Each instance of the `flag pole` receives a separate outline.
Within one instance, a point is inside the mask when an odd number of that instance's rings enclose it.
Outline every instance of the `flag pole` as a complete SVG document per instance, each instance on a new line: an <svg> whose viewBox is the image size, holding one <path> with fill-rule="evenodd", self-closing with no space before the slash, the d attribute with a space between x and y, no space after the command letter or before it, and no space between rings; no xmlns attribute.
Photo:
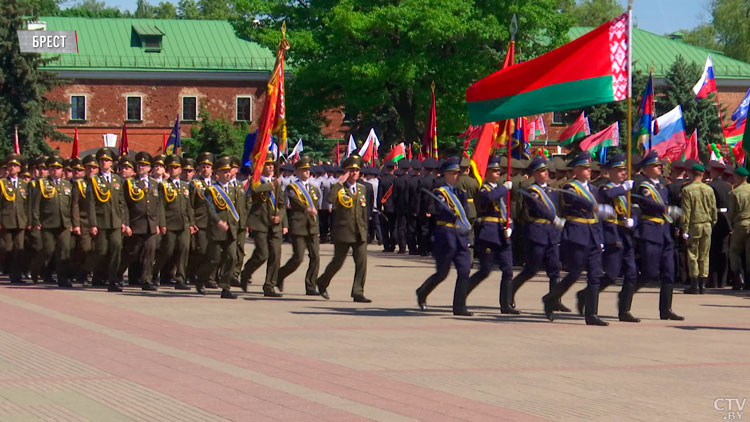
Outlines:
<svg viewBox="0 0 750 422"><path fill-rule="evenodd" d="M655 88L653 82L653 65L650 69L650 80L652 92L652 100L653 98L652 104L651 111L652 109L653 116L652 120L648 129L648 149L650 150L652 146L653 130L654 124L653 119L654 121L656 117L655 102L655 96L656 98Z"/></svg>
<svg viewBox="0 0 750 422"><path fill-rule="evenodd" d="M508 136L506 140L507 154L507 158L506 181L511 181L512 137ZM510 28L511 41L510 42L510 48L515 56L515 36L518 29L517 16L514 14L511 21ZM506 196L506 219L505 226L506 232L510 227L510 214L511 192L509 189ZM508 120L506 120L503 130L507 131ZM515 57L511 60L515 62ZM511 66L514 63L510 63Z"/></svg>
<svg viewBox="0 0 750 422"><path fill-rule="evenodd" d="M723 119L720 104L718 92L718 87L717 89L714 93L716 98L716 102L720 123L719 121L721 132L722 138L724 141L724 145L727 150L727 153L729 153L729 149L727 141L724 132Z"/></svg>
<svg viewBox="0 0 750 422"><path fill-rule="evenodd" d="M632 12L633 0L629 0L628 3L628 81L627 104L627 174L628 180L632 180L632 50L633 46L632 33ZM627 217L631 219L631 191L627 191ZM649 127L649 134L651 131Z"/></svg>

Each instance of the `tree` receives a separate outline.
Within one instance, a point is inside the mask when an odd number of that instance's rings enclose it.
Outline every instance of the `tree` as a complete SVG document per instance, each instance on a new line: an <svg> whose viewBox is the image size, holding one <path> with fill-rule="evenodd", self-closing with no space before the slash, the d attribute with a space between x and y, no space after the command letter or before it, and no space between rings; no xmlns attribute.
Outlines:
<svg viewBox="0 0 750 422"><path fill-rule="evenodd" d="M199 114L200 125L192 127L191 134L191 138L187 139L184 148L187 152L187 155L195 158L200 152L209 151L219 155L234 155L241 156L245 137L248 132L248 123L243 123L235 126L227 120L225 116L221 115L218 119L212 119L210 115L203 106Z"/></svg>
<svg viewBox="0 0 750 422"><path fill-rule="evenodd" d="M724 47L718 40L718 35L716 29L713 24L710 23L706 24L700 25L690 30L683 30L684 35L683 40L685 43L717 51L723 51Z"/></svg>
<svg viewBox="0 0 750 422"><path fill-rule="evenodd" d="M712 7L713 26L715 27L719 40L725 47L724 51L726 55L742 61L750 62L750 3L746 0L713 0Z"/></svg>
<svg viewBox="0 0 750 422"><path fill-rule="evenodd" d="M163 1L159 3L157 7L153 7L153 17L159 19L176 19L178 15L175 7L173 3Z"/></svg>
<svg viewBox="0 0 750 422"><path fill-rule="evenodd" d="M719 121L715 95L711 95L705 99L696 101L692 88L701 75L703 67L695 63L689 63L681 56L677 56L667 73L665 80L666 86L662 87L657 91L656 104L658 115L665 113L679 104L682 108L686 129L688 137L697 127L701 154L705 158L705 145L709 143L716 143L723 145L724 140L722 130Z"/></svg>
<svg viewBox="0 0 750 422"><path fill-rule="evenodd" d="M27 155L52 152L45 140L49 138L56 139L67 139L64 135L56 131L46 115L46 111L61 111L67 109L67 104L49 100L44 96L47 92L62 83L54 73L41 71L40 67L54 59L44 59L38 54L20 52L17 30L25 28L25 16L30 16L31 10L18 0L4 0L0 5L0 137L0 155L12 151L14 127L18 127L19 136L22 152Z"/></svg>
<svg viewBox="0 0 750 422"><path fill-rule="evenodd" d="M429 110L431 82L436 83L439 137L442 150L456 143L455 134L463 132L468 123L463 93L471 83L501 68L509 37L509 24L513 14L518 13L517 56L522 60L532 58L565 42L572 19L557 12L555 0L477 2L472 0L414 0L409 2L356 0L314 0L303 2L280 2L273 0L234 0L238 16L233 23L239 34L254 40L274 50L278 42L280 22L285 20L289 29L289 62L296 75L287 87L288 121L314 121L324 110L342 109L354 133L363 138L372 126L380 135L384 152L393 143L420 139Z"/></svg>
<svg viewBox="0 0 750 422"><path fill-rule="evenodd" d="M137 6L134 15L135 18L152 18L154 14L153 6L149 4L146 0L137 0Z"/></svg>
<svg viewBox="0 0 750 422"><path fill-rule="evenodd" d="M40 16L56 15L59 11L59 7L63 0L25 0L20 3L21 5L27 7L31 15Z"/></svg>
<svg viewBox="0 0 750 422"><path fill-rule="evenodd" d="M71 8L61 10L59 13L60 16L73 17L107 18L116 18L130 16L129 12L125 12L113 7L108 7L104 1L92 0L83 0Z"/></svg>
<svg viewBox="0 0 750 422"><path fill-rule="evenodd" d="M178 17L181 19L201 19L201 12L195 0L180 0L178 3Z"/></svg>
<svg viewBox="0 0 750 422"><path fill-rule="evenodd" d="M578 2L575 0L562 0L557 4L561 12L570 16L574 19L575 25L582 26L598 26L622 14L626 11L617 0L585 0Z"/></svg>

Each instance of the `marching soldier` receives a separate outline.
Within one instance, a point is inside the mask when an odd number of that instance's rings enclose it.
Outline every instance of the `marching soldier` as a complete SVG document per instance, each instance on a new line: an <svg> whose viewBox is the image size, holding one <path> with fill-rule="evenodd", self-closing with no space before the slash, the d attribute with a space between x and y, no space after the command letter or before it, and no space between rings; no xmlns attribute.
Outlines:
<svg viewBox="0 0 750 422"><path fill-rule="evenodd" d="M279 289L283 290L284 280L300 266L303 260L303 255L306 249L309 257L309 263L305 278L305 285L306 295L311 296L319 295L316 286L319 269L319 228L317 206L320 195L319 189L310 183L309 177L310 173L310 159L302 156L294 165L296 171L297 179L289 184L286 190L286 195L289 206L287 214L293 252L292 257L280 268L277 283Z"/></svg>
<svg viewBox="0 0 750 422"><path fill-rule="evenodd" d="M373 302L364 295L364 287L366 279L367 261L367 203L365 195L366 188L363 183L358 181L360 170L360 157L353 155L343 161L344 172L331 187L328 200L333 204L333 220L332 235L334 246L334 256L322 274L318 279L317 284L320 295L327 300L329 296L327 289L333 277L341 268L351 247L355 265L354 278L351 293L354 302L367 303Z"/></svg>
<svg viewBox="0 0 750 422"><path fill-rule="evenodd" d="M418 221L420 213L420 203L421 193L420 188L422 176L422 165L419 160L413 159L410 163L411 170L406 183L408 192L407 196L409 199L407 204L408 212L406 223L407 247L408 245L409 255L419 255L421 246L418 241Z"/></svg>
<svg viewBox="0 0 750 422"><path fill-rule="evenodd" d="M727 216L729 194L732 190L732 185L721 178L726 166L719 162L713 161L709 163L711 175L711 180L707 182L708 186L714 191L716 206L719 212L717 221L711 232L710 246L710 251L708 256L709 274L710 279L708 283L708 287L723 287L724 281L727 274L727 270L728 258L725 249L728 239L730 231L730 225Z"/></svg>
<svg viewBox="0 0 750 422"><path fill-rule="evenodd" d="M193 209L195 225L198 229L193 235L192 242L192 248L188 261L187 274L188 280L196 281L199 267L207 261L208 257L208 232L209 224L208 213L208 204L207 199L204 195L204 191L214 183L212 177L213 173L214 155L209 152L203 152L198 155L196 160L198 164L198 174L190 183L190 190L191 202ZM211 288L215 287L215 274L209 274L209 278L206 279L206 286Z"/></svg>
<svg viewBox="0 0 750 422"><path fill-rule="evenodd" d="M377 194L377 204L380 211L381 223L383 239L384 252L394 252L396 247L396 204L394 192L396 177L394 174L395 163L389 160L385 162L384 172L381 176Z"/></svg>
<svg viewBox="0 0 750 422"><path fill-rule="evenodd" d="M640 284L647 280L661 280L659 304L660 318L664 320L684 320L684 317L675 314L672 309L674 270L673 242L670 225L676 212L669 205L669 190L662 176L662 163L659 159L656 151L651 151L636 165L644 175L634 188L639 195L633 199L639 204L641 214L636 236L639 241L638 245L640 258L641 279Z"/></svg>
<svg viewBox="0 0 750 422"><path fill-rule="evenodd" d="M194 220L194 216L188 183L180 179L183 160L180 156L172 154L164 160L169 178L163 181L160 185L162 205L164 212L166 232L162 237L154 268L154 278L158 273L169 271L169 263L174 263L174 274L175 290L191 290L187 284L186 271L191 235L197 231Z"/></svg>
<svg viewBox="0 0 750 422"><path fill-rule="evenodd" d="M215 161L215 167L217 178L216 183L208 186L202 194L208 206L207 225L207 260L201 263L197 276L196 289L200 294L205 294L205 285L211 275L219 270L220 276L217 284L222 289L221 298L226 299L237 299L236 295L230 291L230 280L236 259L237 235L240 225L240 218L236 206L237 202L246 200L242 190L230 185L231 171L231 165L229 157L223 157Z"/></svg>
<svg viewBox="0 0 750 422"><path fill-rule="evenodd" d="M21 276L23 259L25 232L30 226L27 201L29 197L28 184L19 178L22 160L20 155L11 154L6 157L6 161L8 174L6 178L0 180L0 224L0 236L4 250L4 258L8 264L8 270L11 284L23 283Z"/></svg>
<svg viewBox="0 0 750 422"><path fill-rule="evenodd" d="M738 182L736 186L729 195L728 210L728 216L731 222L732 232L730 242L730 249L729 253L731 268L737 275L737 280L732 288L737 291L741 288L750 289L750 285L745 279L745 270L750 268L750 184L746 183L749 174L748 170L743 167L738 167L735 171L735 177ZM744 252L745 264L743 268L742 256Z"/></svg>
<svg viewBox="0 0 750 422"><path fill-rule="evenodd" d="M702 181L706 169L700 164L694 164L689 171L693 181L682 189L682 203L683 214L681 218L680 230L683 238L687 241L688 253L688 267L691 284L689 288L685 289L686 294L703 294L709 271L709 252L712 240L711 236L712 228L717 222L717 206L713 190Z"/></svg>
<svg viewBox="0 0 750 422"><path fill-rule="evenodd" d="M250 229L255 249L253 253L242 269L240 280L242 290L247 292L247 285L252 278L253 273L266 262L266 275L263 290L265 297L282 297L280 293L276 291L278 275L280 265L282 236L288 232L285 209L285 205L279 179L274 178L275 161L269 150L259 183L251 183L248 189L251 203L247 219L246 227Z"/></svg>
<svg viewBox="0 0 750 422"><path fill-rule="evenodd" d="M606 326L609 324L598 317L598 306L599 290L602 274L602 249L603 240L601 227L597 214L599 206L596 199L596 193L589 181L591 173L591 157L589 152L584 151L571 161L570 165L574 170L574 179L569 181L563 188L566 194L561 200L566 220L561 239L561 247L565 248L568 261L568 275L548 293L543 297L544 311L548 318L553 321L553 313L560 298L577 280L583 270L587 271L587 285L584 309L586 325Z"/></svg>
<svg viewBox="0 0 750 422"><path fill-rule="evenodd" d="M45 280L51 280L50 262L54 259L58 280L58 287L72 287L70 280L71 227L71 204L72 188L71 183L63 178L63 159L57 155L46 160L46 165L49 170L47 178L38 180L38 186L31 198L31 223L33 230L40 231L43 245L41 258L31 262L34 267L31 272L44 275Z"/></svg>
<svg viewBox="0 0 750 422"><path fill-rule="evenodd" d="M463 157L460 162L461 174L456 186L457 188L461 190L466 194L466 198L468 205L466 209L467 215L469 222L473 225L476 219L477 215L474 199L479 189L479 185L476 179L468 173L471 171L470 164L470 159ZM474 234L470 233L470 238Z"/></svg>
<svg viewBox="0 0 750 422"><path fill-rule="evenodd" d="M96 260L96 256L93 252L93 237L90 232L90 220L88 214L88 202L86 194L91 177L97 174L99 169L98 164L94 155L90 154L85 157L81 162L84 169L84 174L82 178L75 178L72 183L73 188L73 192L71 200L71 222L73 226L72 231L75 236L75 246L74 253L76 258L73 262L79 262L78 266L77 279L82 283L83 287L90 287L89 273L93 270L93 265Z"/></svg>
<svg viewBox="0 0 750 422"><path fill-rule="evenodd" d="M681 189L691 181L686 177L687 166L684 161L674 161L671 166L671 181L668 186L670 198L670 206L681 206ZM675 239L676 269L676 281L682 284L687 284L689 280L687 266L687 254L686 243L681 236ZM673 222L673 232L679 230L680 218Z"/></svg>
<svg viewBox="0 0 750 422"><path fill-rule="evenodd" d="M118 285L118 270L120 265L122 248L122 235L128 231L129 214L124 195L124 181L112 171L114 153L108 148L99 149L96 155L100 171L97 175L92 176L87 187L86 196L88 203L88 214L90 222L90 234L95 237L94 248L96 255L96 267L95 279L107 279L109 292L121 292L122 290Z"/></svg>
<svg viewBox="0 0 750 422"><path fill-rule="evenodd" d="M407 252L407 244L409 212L409 206L411 199L409 196L409 180L411 176L409 173L410 163L407 159L403 159L398 162L398 169L404 173L397 177L394 183L394 192L396 204L396 242L398 246L398 253L402 254Z"/></svg>
<svg viewBox="0 0 750 422"><path fill-rule="evenodd" d="M512 308L511 304L512 292L513 267L511 243L512 225L506 229L506 223L510 217L506 203L506 195L512 187L512 181L507 181L502 184L498 184L500 180L500 156L494 156L489 159L484 181L477 195L475 202L477 210L477 225L475 249L479 260L479 270L472 275L469 279L467 295L480 283L489 276L492 266L498 264L502 273L499 299L502 314L519 314L520 312Z"/></svg>
<svg viewBox="0 0 750 422"><path fill-rule="evenodd" d="M30 271L33 282L37 284L40 273L36 272L40 269L33 262L32 257L41 256L43 247L41 231L37 230L32 230L31 228L27 230L24 245L25 243L23 258L25 271ZM28 184L28 200L32 198L39 185L39 181L48 177L48 170L46 164L48 157L41 155L32 160L33 166L32 173L33 177ZM51 283L52 279L48 278L44 281Z"/></svg>
<svg viewBox="0 0 750 422"><path fill-rule="evenodd" d="M166 225L162 201L159 194L159 182L150 176L152 156L145 152L140 152L136 154L137 170L137 176L124 182L126 189L125 198L128 209L129 221L126 233L127 237L122 261L120 265L119 274L123 274L125 270L131 263L135 263L140 274L129 274L129 279L139 278L142 284L142 290L151 291L157 291L157 287L152 281L155 255L160 235L166 233Z"/></svg>
<svg viewBox="0 0 750 422"><path fill-rule="evenodd" d="M450 158L444 162L441 168L444 179L444 185L434 190L437 197L435 208L436 225L434 233L435 244L441 245L433 251L436 267L436 271L416 290L417 302L420 309L425 311L427 296L447 277L452 262L456 268L457 276L453 301L453 314L459 316L473 316L466 308L466 297L468 288L471 259L469 250L471 225L466 212L467 201L465 192L457 188L461 171L458 158Z"/></svg>
<svg viewBox="0 0 750 422"><path fill-rule="evenodd" d="M430 256L432 252L433 246L431 236L434 226L434 222L432 218L432 213L434 213L434 206L433 199L423 191L426 190L431 192L438 186L435 171L437 168L437 162L434 158L428 157L423 161L424 174L420 182L420 191L417 196L420 202L419 212L420 214L417 220L418 228L418 242L420 246L420 252L421 256Z"/></svg>

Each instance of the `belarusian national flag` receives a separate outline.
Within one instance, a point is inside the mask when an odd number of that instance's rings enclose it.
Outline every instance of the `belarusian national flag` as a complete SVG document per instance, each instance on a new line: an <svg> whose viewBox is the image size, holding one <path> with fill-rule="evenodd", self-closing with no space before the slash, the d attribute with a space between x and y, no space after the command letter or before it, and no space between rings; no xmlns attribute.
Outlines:
<svg viewBox="0 0 750 422"><path fill-rule="evenodd" d="M739 127L731 126L727 128L724 128L724 135L726 142L729 147L732 147L742 140L746 127L746 119Z"/></svg>
<svg viewBox="0 0 750 422"><path fill-rule="evenodd" d="M593 154L605 147L614 147L619 146L619 122L615 122L603 130L587 137L579 144L580 150L588 151Z"/></svg>
<svg viewBox="0 0 750 422"><path fill-rule="evenodd" d="M571 144L578 140L583 138L591 134L588 120L582 112L576 121L563 131L560 137L560 146L566 146Z"/></svg>
<svg viewBox="0 0 750 422"><path fill-rule="evenodd" d="M393 162L397 162L400 160L405 158L406 153L406 149L403 142L394 146L384 159L385 161L392 160Z"/></svg>
<svg viewBox="0 0 750 422"><path fill-rule="evenodd" d="M466 100L471 124L477 125L493 121L548 112L574 109L590 105L622 100L626 98L628 89L628 13L602 25L573 41L532 60L514 65L496 72L473 84L466 92Z"/></svg>

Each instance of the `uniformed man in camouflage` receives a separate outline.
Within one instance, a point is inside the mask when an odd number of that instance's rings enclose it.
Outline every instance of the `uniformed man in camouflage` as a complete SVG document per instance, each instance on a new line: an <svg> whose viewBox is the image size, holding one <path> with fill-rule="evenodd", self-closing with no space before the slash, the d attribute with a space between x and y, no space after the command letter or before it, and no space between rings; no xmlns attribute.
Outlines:
<svg viewBox="0 0 750 422"><path fill-rule="evenodd" d="M687 242L688 269L691 286L684 292L688 294L703 294L704 288L709 272L709 253L711 242L711 235L712 227L717 221L717 211L716 202L713 190L702 181L706 169L700 164L694 164L689 171L693 181L682 189L682 198L681 202L683 211L680 227L681 235Z"/></svg>

